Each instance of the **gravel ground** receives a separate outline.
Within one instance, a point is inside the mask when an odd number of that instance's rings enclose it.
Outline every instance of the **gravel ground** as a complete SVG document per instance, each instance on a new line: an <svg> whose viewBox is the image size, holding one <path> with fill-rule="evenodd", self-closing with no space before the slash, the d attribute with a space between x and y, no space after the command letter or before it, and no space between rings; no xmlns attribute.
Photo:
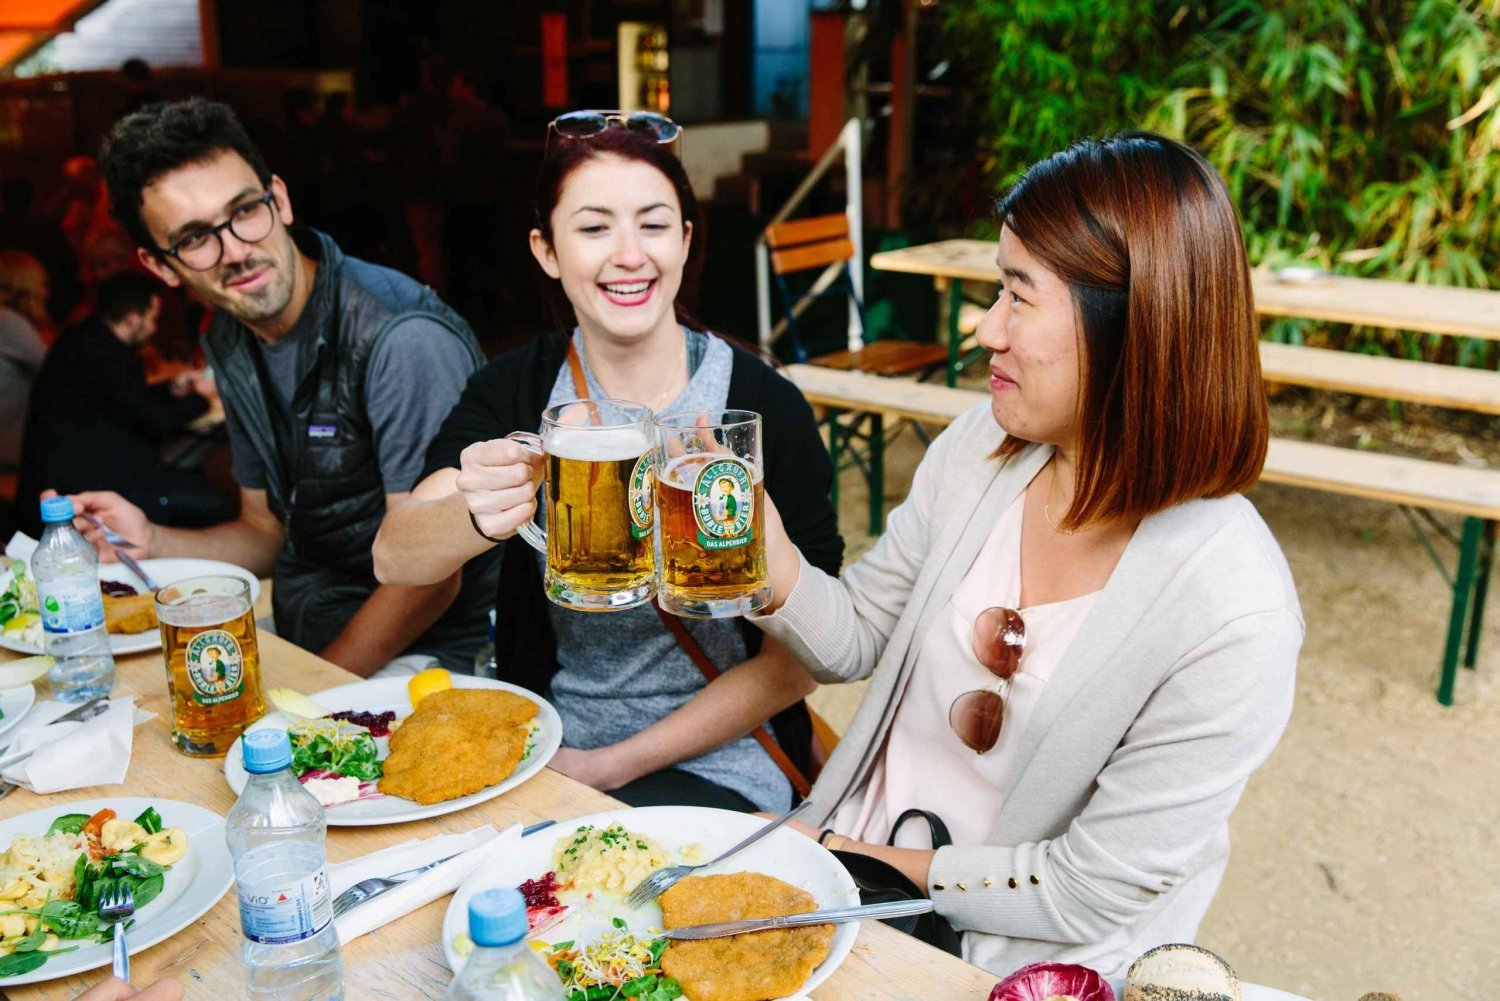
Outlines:
<svg viewBox="0 0 1500 1001"><path fill-rule="evenodd" d="M1288 487L1260 486L1250 496L1281 542L1296 578L1308 626L1291 725L1275 754L1253 779L1232 821L1234 852L1223 886L1200 932L1199 943L1223 955L1246 979L1324 1001L1354 1001L1367 991L1391 991L1407 1001L1483 998L1500 975L1500 713L1500 611L1493 588L1477 672L1461 671L1455 707L1440 707L1434 695L1451 594L1398 508ZM1490 422L1453 431L1442 415L1420 410L1396 424L1383 409L1353 413L1334 396L1299 393L1279 396L1274 416L1279 434L1301 431L1311 438L1480 462L1500 453ZM841 521L852 560L868 547L865 484L852 469L841 478ZM890 506L900 501L922 448L909 430L898 437L887 455L887 493ZM812 701L839 728L853 715L859 685L820 689Z"/></svg>

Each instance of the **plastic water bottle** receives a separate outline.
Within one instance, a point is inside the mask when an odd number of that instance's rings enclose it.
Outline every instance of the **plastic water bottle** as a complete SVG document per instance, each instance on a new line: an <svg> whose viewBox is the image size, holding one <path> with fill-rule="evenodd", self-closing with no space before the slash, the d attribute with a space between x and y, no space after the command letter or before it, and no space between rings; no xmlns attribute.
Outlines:
<svg viewBox="0 0 1500 1001"><path fill-rule="evenodd" d="M496 679L498 675L495 641L496 615L494 608L489 610L488 642L482 645L477 651L474 662L474 673L477 678Z"/></svg>
<svg viewBox="0 0 1500 1001"><path fill-rule="evenodd" d="M447 1001L562 1001L565 995L559 978L524 940L528 929L524 896L514 888L486 890L472 897L469 904L469 934L476 947L444 996Z"/></svg>
<svg viewBox="0 0 1500 1001"><path fill-rule="evenodd" d="M226 840L234 862L243 937L242 954L247 973L247 996L255 1001L342 1001L344 994L340 946L333 920L325 853L326 817L320 804L291 774L292 752L287 732L275 728L245 733L241 743L247 783L226 821Z"/></svg>
<svg viewBox="0 0 1500 1001"><path fill-rule="evenodd" d="M115 667L106 626L98 575L98 556L92 545L73 527L74 509L70 498L56 497L41 501L42 537L30 564L36 582L47 653L57 659L47 674L55 699L65 702L81 702L110 695L114 684Z"/></svg>

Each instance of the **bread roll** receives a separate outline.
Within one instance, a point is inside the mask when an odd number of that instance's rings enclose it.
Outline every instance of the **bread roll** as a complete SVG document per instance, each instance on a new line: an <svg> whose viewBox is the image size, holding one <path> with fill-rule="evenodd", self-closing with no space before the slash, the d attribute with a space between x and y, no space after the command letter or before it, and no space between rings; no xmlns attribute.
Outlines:
<svg viewBox="0 0 1500 1001"><path fill-rule="evenodd" d="M1168 944L1151 949L1136 960L1128 970L1123 1001L1242 1001L1242 994L1238 978L1226 961L1212 952L1190 944Z"/></svg>

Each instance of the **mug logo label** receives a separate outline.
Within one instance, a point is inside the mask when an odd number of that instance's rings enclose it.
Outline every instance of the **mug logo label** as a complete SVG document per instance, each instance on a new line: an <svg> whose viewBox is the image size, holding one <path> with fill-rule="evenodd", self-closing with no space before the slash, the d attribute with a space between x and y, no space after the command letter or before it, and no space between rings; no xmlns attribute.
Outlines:
<svg viewBox="0 0 1500 1001"><path fill-rule="evenodd" d="M240 696L243 685L243 658L238 640L225 630L208 630L193 636L185 651L186 671L193 690L192 699L200 705L213 705L232 701Z"/></svg>
<svg viewBox="0 0 1500 1001"><path fill-rule="evenodd" d="M631 474L629 489L629 507L632 524L631 533L633 538L640 539L650 534L654 523L653 492L653 454L649 451L639 458Z"/></svg>
<svg viewBox="0 0 1500 1001"><path fill-rule="evenodd" d="M693 509L698 531L698 545L707 550L720 550L745 546L751 541L754 498L752 477L746 464L739 459L726 457L714 460L701 468L695 482L693 493Z"/></svg>

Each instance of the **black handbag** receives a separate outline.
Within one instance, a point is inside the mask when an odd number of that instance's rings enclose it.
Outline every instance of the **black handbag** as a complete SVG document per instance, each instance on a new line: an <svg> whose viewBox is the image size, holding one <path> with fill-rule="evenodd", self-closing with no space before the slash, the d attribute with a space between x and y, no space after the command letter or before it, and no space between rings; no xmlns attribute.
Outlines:
<svg viewBox="0 0 1500 1001"><path fill-rule="evenodd" d="M926 894L896 868L881 860L861 853L837 851L833 853L849 872L859 891L862 904L924 899ZM947 920L935 913L888 919L885 924L955 956L962 956L960 937ZM933 813L916 809L909 809L900 815L893 826L888 845L894 846L896 834L905 822L915 817L927 820L934 849L951 845L951 837L943 821Z"/></svg>

